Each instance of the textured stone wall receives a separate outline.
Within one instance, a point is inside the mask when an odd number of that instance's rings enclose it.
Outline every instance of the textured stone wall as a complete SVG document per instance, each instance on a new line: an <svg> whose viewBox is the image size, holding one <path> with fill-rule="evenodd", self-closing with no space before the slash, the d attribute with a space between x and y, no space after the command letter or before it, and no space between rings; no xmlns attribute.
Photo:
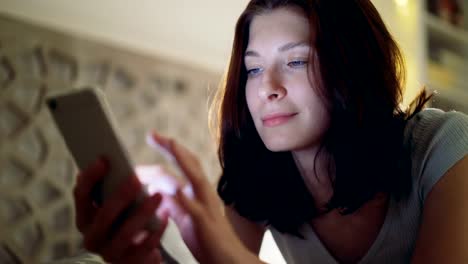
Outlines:
<svg viewBox="0 0 468 264"><path fill-rule="evenodd" d="M0 263L37 263L65 257L75 254L80 245L80 237L75 228L71 191L77 171L49 114L43 106L44 98L50 93L74 89L89 85L96 85L104 91L115 115L125 144L136 163L162 162L162 158L145 145L145 134L152 129L180 140L201 157L208 175L214 180L219 172L214 145L207 128L207 102L208 88L215 89L218 83L218 75L157 58L152 58L24 23L4 16L0 16ZM82 124L82 129L93 129Z"/></svg>

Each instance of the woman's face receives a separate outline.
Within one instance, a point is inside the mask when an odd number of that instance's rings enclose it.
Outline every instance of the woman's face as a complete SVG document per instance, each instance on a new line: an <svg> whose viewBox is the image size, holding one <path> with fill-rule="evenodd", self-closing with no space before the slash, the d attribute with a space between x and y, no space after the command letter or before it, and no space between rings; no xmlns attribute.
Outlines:
<svg viewBox="0 0 468 264"><path fill-rule="evenodd" d="M249 110L261 139L270 151L295 151L318 146L329 125L329 115L323 102L313 87L315 82L311 72L313 66L309 61L309 57L312 47L309 46L311 36L308 21L301 11L295 8L281 8L255 16L251 22L249 40L245 54L245 65L248 76L246 86L246 98Z"/></svg>

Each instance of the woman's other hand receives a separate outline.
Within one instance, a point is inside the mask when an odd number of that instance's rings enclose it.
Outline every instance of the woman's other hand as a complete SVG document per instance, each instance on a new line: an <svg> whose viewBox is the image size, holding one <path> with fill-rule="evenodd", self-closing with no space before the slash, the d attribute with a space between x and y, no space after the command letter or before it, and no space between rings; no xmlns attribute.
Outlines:
<svg viewBox="0 0 468 264"><path fill-rule="evenodd" d="M167 156L169 154L180 168L188 182L184 183L179 183L173 180L175 194L170 198L164 201L168 202L164 207L176 224L186 244L191 252L200 263L260 263L260 260L246 249L235 234L230 224L223 214L223 206L215 191L206 178L202 168L201 164L195 155L172 139L167 138L153 132L149 139L150 143ZM157 178L166 178L166 184L168 183L167 179L175 179L175 177L156 177Z"/></svg>

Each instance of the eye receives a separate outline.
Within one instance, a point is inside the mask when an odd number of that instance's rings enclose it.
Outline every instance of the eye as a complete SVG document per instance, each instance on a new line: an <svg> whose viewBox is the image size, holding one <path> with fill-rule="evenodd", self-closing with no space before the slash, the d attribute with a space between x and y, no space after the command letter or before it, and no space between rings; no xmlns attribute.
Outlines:
<svg viewBox="0 0 468 264"><path fill-rule="evenodd" d="M296 60L292 61L287 64L289 67L298 68L302 67L306 65L307 65L308 61L304 60Z"/></svg>
<svg viewBox="0 0 468 264"><path fill-rule="evenodd" d="M247 70L247 74L249 77L253 77L261 73L262 71L262 69L260 68L251 68L253 69L249 69Z"/></svg>

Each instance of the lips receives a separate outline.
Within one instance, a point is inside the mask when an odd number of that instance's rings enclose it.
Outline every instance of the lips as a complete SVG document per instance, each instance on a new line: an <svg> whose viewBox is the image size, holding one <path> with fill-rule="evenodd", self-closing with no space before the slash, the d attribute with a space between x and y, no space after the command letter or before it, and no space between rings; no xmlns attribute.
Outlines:
<svg viewBox="0 0 468 264"><path fill-rule="evenodd" d="M294 117L298 113L273 113L275 114L270 114L263 117L262 120L264 126L268 127L272 127L281 125L287 122Z"/></svg>

